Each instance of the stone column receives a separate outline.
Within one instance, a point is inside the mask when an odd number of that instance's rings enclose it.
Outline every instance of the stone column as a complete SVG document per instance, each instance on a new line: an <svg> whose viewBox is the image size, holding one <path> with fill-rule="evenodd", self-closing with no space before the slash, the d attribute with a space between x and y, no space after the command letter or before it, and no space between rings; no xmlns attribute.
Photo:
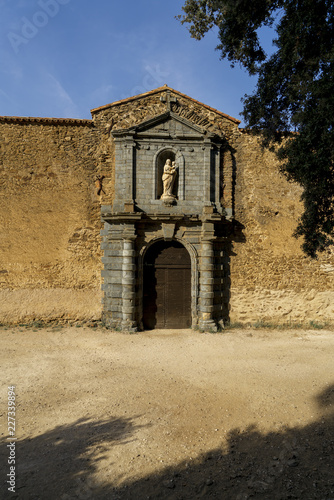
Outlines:
<svg viewBox="0 0 334 500"><path fill-rule="evenodd" d="M214 237L213 232L213 224L203 224L206 226L210 226L210 231L204 230L202 234L201 249L200 279L199 282L200 287L199 294L199 328L203 331L217 331L217 327L215 322L213 319L213 303L214 293L213 289L214 277L214 262L213 241Z"/></svg>
<svg viewBox="0 0 334 500"><path fill-rule="evenodd" d="M225 207L226 217L229 221L233 218L234 206L233 208L234 203L233 198L234 200L234 185L235 181L234 176L233 155L231 151L227 149L224 154L224 163L223 167L224 175L223 173L224 179L224 192L223 192Z"/></svg>
<svg viewBox="0 0 334 500"><path fill-rule="evenodd" d="M222 180L221 163L221 144L217 143L216 145L216 149L214 150L215 164L215 202L216 206L220 211L221 209L221 183L223 179Z"/></svg>
<svg viewBox="0 0 334 500"><path fill-rule="evenodd" d="M123 228L121 224L110 224L105 221L105 228L101 233L103 237L102 248L104 252L102 259L104 266L102 273L103 281L102 290L104 291L103 306L103 320L108 328L117 328L121 327L122 315L122 272L123 250Z"/></svg>
<svg viewBox="0 0 334 500"><path fill-rule="evenodd" d="M204 196L203 201L205 206L211 206L211 141L206 140L202 149L204 154L203 162L204 180L203 184Z"/></svg>
<svg viewBox="0 0 334 500"><path fill-rule="evenodd" d="M122 278L122 329L129 331L137 331L137 326L135 320L135 260L135 230L134 229L125 229L123 236L123 245Z"/></svg>
<svg viewBox="0 0 334 500"><path fill-rule="evenodd" d="M135 188L134 181L136 165L135 148L136 144L133 139L133 136L129 135L125 137L120 137L117 135L114 136L115 142L115 184L117 188L115 191L115 197L113 202L112 211L115 212L122 212L127 210L124 210L124 204L133 204L134 202Z"/></svg>

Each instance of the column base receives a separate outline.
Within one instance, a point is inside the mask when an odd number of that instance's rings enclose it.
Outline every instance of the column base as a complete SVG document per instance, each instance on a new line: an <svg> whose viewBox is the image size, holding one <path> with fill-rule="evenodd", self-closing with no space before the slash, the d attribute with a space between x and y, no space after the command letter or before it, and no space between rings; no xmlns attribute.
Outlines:
<svg viewBox="0 0 334 500"><path fill-rule="evenodd" d="M121 330L129 333L136 333L138 330L136 322L128 320L123 320L121 323Z"/></svg>
<svg viewBox="0 0 334 500"><path fill-rule="evenodd" d="M107 329L109 329L113 330L118 328L119 326L119 319L112 319L111 313L109 312L103 312L102 315L102 322Z"/></svg>
<svg viewBox="0 0 334 500"><path fill-rule="evenodd" d="M205 319L207 320L200 320L199 323L199 330L203 332L216 333L218 330L217 326L214 320L210 319Z"/></svg>

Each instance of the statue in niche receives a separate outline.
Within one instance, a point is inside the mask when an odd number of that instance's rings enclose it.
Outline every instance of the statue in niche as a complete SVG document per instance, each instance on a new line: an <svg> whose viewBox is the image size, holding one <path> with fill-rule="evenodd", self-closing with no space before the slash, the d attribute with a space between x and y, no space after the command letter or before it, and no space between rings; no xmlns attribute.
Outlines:
<svg viewBox="0 0 334 500"><path fill-rule="evenodd" d="M172 192L177 172L175 165L175 161L172 162L170 159L167 159L164 168L162 177L163 187L163 193L161 198L165 203L169 205L175 203L175 197Z"/></svg>

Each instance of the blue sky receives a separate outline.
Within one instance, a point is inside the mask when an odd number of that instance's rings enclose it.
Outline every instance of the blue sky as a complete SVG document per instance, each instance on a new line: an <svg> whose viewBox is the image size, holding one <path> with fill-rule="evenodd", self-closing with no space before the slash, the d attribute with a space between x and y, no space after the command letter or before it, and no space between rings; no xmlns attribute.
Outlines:
<svg viewBox="0 0 334 500"><path fill-rule="evenodd" d="M257 79L249 77L239 66L232 69L227 61L221 61L215 48L218 43L216 32L211 32L201 41L191 40L187 27L176 20L175 16L182 13L183 0L129 0L125 2L101 0L0 0L0 115L91 118L90 109L124 98L151 90L165 84L239 119L242 106L240 99L247 93L252 93Z"/></svg>

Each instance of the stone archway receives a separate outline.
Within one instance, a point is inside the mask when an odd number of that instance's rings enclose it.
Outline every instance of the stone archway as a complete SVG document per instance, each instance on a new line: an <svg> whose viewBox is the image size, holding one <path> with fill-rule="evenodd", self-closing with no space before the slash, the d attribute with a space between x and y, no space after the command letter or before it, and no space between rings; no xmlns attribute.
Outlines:
<svg viewBox="0 0 334 500"><path fill-rule="evenodd" d="M149 247L144 257L143 280L143 323L144 329L165 328L190 328L192 323L191 306L191 258L186 248L180 243L174 240L168 242L160 240Z"/></svg>

